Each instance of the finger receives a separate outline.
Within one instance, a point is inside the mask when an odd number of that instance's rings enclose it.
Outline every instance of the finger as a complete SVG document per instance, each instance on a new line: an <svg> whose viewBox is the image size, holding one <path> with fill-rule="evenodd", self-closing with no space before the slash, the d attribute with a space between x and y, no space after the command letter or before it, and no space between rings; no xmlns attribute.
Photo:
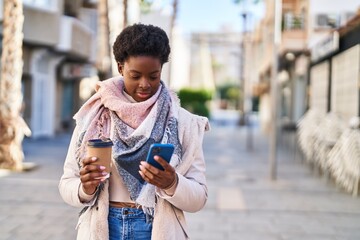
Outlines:
<svg viewBox="0 0 360 240"><path fill-rule="evenodd" d="M142 178L147 182L153 185L161 188L162 186L161 182L158 179L154 178L150 178L146 175L140 170L138 171Z"/></svg>
<svg viewBox="0 0 360 240"><path fill-rule="evenodd" d="M96 165L86 165L86 166L80 169L80 176L83 176L90 173L99 173L104 172L105 168L104 166Z"/></svg>
<svg viewBox="0 0 360 240"><path fill-rule="evenodd" d="M103 180L101 179L93 179L95 180L85 182L84 184L83 182L83 186L86 187L96 186Z"/></svg>
<svg viewBox="0 0 360 240"><path fill-rule="evenodd" d="M144 161L142 161L140 162L140 166L141 166L147 170L145 171L147 171L155 175L158 175L161 170Z"/></svg>
<svg viewBox="0 0 360 240"><path fill-rule="evenodd" d="M140 164L140 169L139 173L143 179L147 182L156 186L162 189L163 189L170 185L175 180L172 180L176 177L175 175L175 171L174 173L158 170L158 174L156 175L150 172L145 166L141 165Z"/></svg>
<svg viewBox="0 0 360 240"><path fill-rule="evenodd" d="M91 164L97 161L99 159L96 157L88 157L82 160L82 166L87 166L85 165Z"/></svg>
<svg viewBox="0 0 360 240"><path fill-rule="evenodd" d="M150 180L154 180L156 175L155 175L149 170L145 167L145 166L141 165L139 166L140 170L144 176L145 177Z"/></svg>
<svg viewBox="0 0 360 240"><path fill-rule="evenodd" d="M138 171L141 176L145 181L149 182L149 180L144 173L140 170Z"/></svg>
<svg viewBox="0 0 360 240"><path fill-rule="evenodd" d="M98 178L102 178L107 175L108 175L108 172L104 171L104 169L101 170L97 169L94 171L87 171L86 168L82 170L81 170L80 174L80 178L82 182L84 182L92 180Z"/></svg>
<svg viewBox="0 0 360 240"><path fill-rule="evenodd" d="M155 157L154 155L154 160L158 162L164 169L166 171L174 171L173 167L165 160L161 157L156 155Z"/></svg>

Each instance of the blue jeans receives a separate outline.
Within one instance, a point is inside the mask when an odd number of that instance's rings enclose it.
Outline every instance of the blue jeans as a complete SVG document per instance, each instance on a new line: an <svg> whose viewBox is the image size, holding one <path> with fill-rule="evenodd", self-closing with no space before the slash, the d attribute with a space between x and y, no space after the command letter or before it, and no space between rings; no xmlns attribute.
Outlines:
<svg viewBox="0 0 360 240"><path fill-rule="evenodd" d="M109 240L151 240L152 223L146 223L146 217L142 209L126 208L121 208L109 207L108 224L109 222Z"/></svg>

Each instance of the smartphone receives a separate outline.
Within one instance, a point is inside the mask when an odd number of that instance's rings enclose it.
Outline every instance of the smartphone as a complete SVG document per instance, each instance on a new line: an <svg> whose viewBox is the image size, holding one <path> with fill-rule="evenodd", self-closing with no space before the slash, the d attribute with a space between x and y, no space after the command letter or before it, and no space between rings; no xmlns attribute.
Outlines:
<svg viewBox="0 0 360 240"><path fill-rule="evenodd" d="M151 145L148 153L146 161L152 165L153 166L161 170L165 170L164 169L156 160L155 162L154 156L159 156L169 163L172 155L174 151L174 146L171 144L165 144L155 143Z"/></svg>

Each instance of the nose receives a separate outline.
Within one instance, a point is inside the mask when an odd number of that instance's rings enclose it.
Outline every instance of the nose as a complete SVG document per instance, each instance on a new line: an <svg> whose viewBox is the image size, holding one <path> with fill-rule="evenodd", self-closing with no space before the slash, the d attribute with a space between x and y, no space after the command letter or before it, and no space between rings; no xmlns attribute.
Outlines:
<svg viewBox="0 0 360 240"><path fill-rule="evenodd" d="M146 89L150 87L150 85L149 80L145 77L143 77L140 82L139 85L140 88Z"/></svg>

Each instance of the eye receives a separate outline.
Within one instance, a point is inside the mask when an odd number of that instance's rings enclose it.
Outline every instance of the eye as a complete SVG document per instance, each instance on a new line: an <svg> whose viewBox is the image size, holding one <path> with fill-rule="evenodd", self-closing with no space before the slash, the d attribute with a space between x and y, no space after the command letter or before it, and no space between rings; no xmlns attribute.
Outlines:
<svg viewBox="0 0 360 240"><path fill-rule="evenodd" d="M129 76L133 79L139 79L141 77L137 75L133 76L131 75Z"/></svg>

